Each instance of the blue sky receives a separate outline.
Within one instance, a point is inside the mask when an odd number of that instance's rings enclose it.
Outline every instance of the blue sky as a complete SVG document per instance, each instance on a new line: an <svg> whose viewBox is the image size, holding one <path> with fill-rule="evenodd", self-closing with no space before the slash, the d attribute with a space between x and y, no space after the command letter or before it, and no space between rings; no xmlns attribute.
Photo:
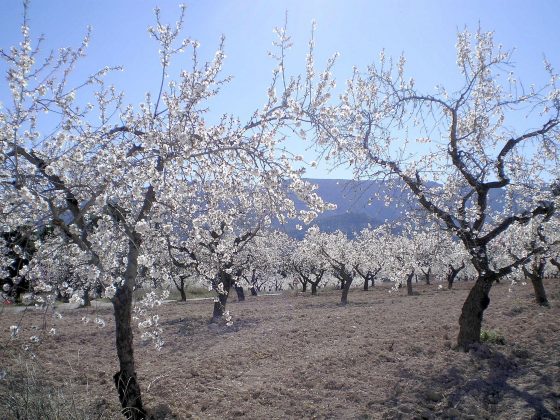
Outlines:
<svg viewBox="0 0 560 420"><path fill-rule="evenodd" d="M480 22L482 29L496 31L495 40L509 49L515 48L514 61L521 80L525 85L543 83L547 77L542 64L544 54L556 68L560 68L560 24L560 0L418 0L414 1L394 0L196 0L187 2L185 36L199 40L204 57L212 57L222 34L226 36L226 62L223 74L235 77L214 105L216 113L234 113L245 119L266 100L266 90L274 64L267 55L274 39L273 28L283 24L285 11L288 10L288 28L295 46L290 53L289 70L293 73L303 72L312 19L317 21L316 46L318 68L334 51L342 54L335 69L339 84L350 75L352 66L364 67L377 58L381 49L385 48L387 55L398 56L403 52L407 58L408 75L414 77L419 85L429 92L438 83L452 90L456 87L455 46L456 31L467 27L475 31ZM78 45L88 24L93 30L88 56L78 70L86 75L105 65L123 65L126 71L112 79L118 88L125 91L129 102L137 104L147 91L156 92L159 85L159 63L156 43L149 39L146 28L154 23L153 7L160 6L164 19L172 23L178 14L178 1L124 0L33 0L29 13L32 36L45 35L47 49ZM0 5L0 47L5 48L19 41L19 30L23 8L20 0L1 0ZM351 173L341 168L331 172L322 163L317 169L308 171L308 176L326 178L349 178ZM305 145L293 143L294 152L301 153ZM0 86L0 100L5 101L5 88ZM308 150L305 157L312 161L314 153Z"/></svg>

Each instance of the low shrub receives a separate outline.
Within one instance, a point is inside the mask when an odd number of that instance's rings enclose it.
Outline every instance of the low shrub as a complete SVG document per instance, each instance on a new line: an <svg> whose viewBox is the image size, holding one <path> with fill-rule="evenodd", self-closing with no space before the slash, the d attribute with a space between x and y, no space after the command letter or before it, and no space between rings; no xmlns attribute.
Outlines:
<svg viewBox="0 0 560 420"><path fill-rule="evenodd" d="M506 343L505 338L498 332L490 330L482 330L480 336L481 342L496 344L503 345Z"/></svg>

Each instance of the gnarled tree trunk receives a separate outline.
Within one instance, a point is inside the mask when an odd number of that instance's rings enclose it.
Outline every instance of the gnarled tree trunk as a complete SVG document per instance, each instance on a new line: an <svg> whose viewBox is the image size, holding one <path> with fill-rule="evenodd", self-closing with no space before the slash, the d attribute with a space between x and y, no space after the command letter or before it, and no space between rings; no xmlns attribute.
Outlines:
<svg viewBox="0 0 560 420"><path fill-rule="evenodd" d="M180 294L181 299L180 297L180 299L182 302L186 302L187 297L184 288L182 288L179 290Z"/></svg>
<svg viewBox="0 0 560 420"><path fill-rule="evenodd" d="M223 316L224 315L227 302L227 297L228 295L223 293L219 293L221 294L218 294L217 298L214 303L212 319L210 320L213 322L218 322Z"/></svg>
<svg viewBox="0 0 560 420"><path fill-rule="evenodd" d="M252 269L250 282L245 276L246 281L247 279L250 285L250 289L249 289L252 296L258 296L258 291L260 290L258 286L258 278L257 271L256 269Z"/></svg>
<svg viewBox="0 0 560 420"><path fill-rule="evenodd" d="M544 272L546 261L543 257L541 259L533 263L531 271L527 270L525 266L523 266L523 271L526 277L530 279L533 286L534 291L535 295L535 300L539 305L544 306L549 306L549 304L546 293L543 283Z"/></svg>
<svg viewBox="0 0 560 420"><path fill-rule="evenodd" d="M314 296L318 295L317 294L317 287L319 282L311 282L311 294Z"/></svg>
<svg viewBox="0 0 560 420"><path fill-rule="evenodd" d="M352 275L346 271L343 271L341 274L342 279L341 280L342 291L341 300L341 305L346 305L348 302L348 295L351 284L353 280Z"/></svg>
<svg viewBox="0 0 560 420"><path fill-rule="evenodd" d="M426 273L422 268L422 272L424 275L426 285L430 285L431 271L431 267L429 267Z"/></svg>
<svg viewBox="0 0 560 420"><path fill-rule="evenodd" d="M465 268L465 266L464 261L461 266L457 268L455 268L450 263L449 267L449 271L447 275L448 289L451 290L455 279L458 274L461 270Z"/></svg>
<svg viewBox="0 0 560 420"><path fill-rule="evenodd" d="M245 300L245 296L243 287L239 285L237 285L236 284L235 289L239 303Z"/></svg>
<svg viewBox="0 0 560 420"><path fill-rule="evenodd" d="M495 278L491 276L485 276L480 274L476 281L463 305L459 321L459 333L457 341L458 346L467 352L471 345L480 342L480 336L484 310L487 308L490 302L489 293Z"/></svg>
<svg viewBox="0 0 560 420"><path fill-rule="evenodd" d="M228 297L233 281L231 274L225 272L225 271L221 271L218 275L218 281L223 284L223 293L218 293L217 299L214 303L212 319L211 322L218 322L224 315Z"/></svg>
<svg viewBox="0 0 560 420"><path fill-rule="evenodd" d="M178 283L173 279L174 282L176 287L180 294L181 298L180 300L183 302L186 302L186 298L185 281L186 276L182 275L178 277L180 278Z"/></svg>
<svg viewBox="0 0 560 420"><path fill-rule="evenodd" d="M409 275L408 275L406 280L407 288L407 292L408 296L410 296L414 295L413 289L412 286L412 279L414 276L415 270L413 269Z"/></svg>
<svg viewBox="0 0 560 420"><path fill-rule="evenodd" d="M84 288L83 301L83 307L90 307L91 305L91 300L90 291L91 287L86 287Z"/></svg>

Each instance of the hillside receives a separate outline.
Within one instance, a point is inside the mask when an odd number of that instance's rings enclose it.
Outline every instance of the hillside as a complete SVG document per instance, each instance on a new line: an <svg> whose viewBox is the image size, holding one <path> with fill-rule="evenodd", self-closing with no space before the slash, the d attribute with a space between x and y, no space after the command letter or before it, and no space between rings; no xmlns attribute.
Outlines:
<svg viewBox="0 0 560 420"><path fill-rule="evenodd" d="M414 201L410 202L406 195L406 188L397 182L397 186L389 186L386 182L373 180L363 180L307 179L318 186L317 193L327 202L337 204L337 209L320 214L311 225L317 225L322 231L331 232L339 230L351 237L356 233L367 227L375 227L387 222L393 222L402 218L406 209L417 208L418 204ZM293 221L281 227L276 227L297 238L302 238L310 226L306 226L301 230L296 229L297 222ZM489 201L489 206L495 210L503 209L503 192L499 190L490 192ZM296 206L300 209L304 208L304 204L296 199ZM385 197L389 197L391 202L387 206L385 202Z"/></svg>
<svg viewBox="0 0 560 420"><path fill-rule="evenodd" d="M391 188L381 181L366 181L323 179L308 179L318 186L317 193L327 202L337 204L337 209L320 214L312 224L319 226L322 231L331 232L340 230L350 236L364 228L378 226L388 221L394 221L400 218L406 203L403 192L398 188ZM291 236L302 238L308 226L301 230L296 229L296 222L292 222L282 227ZM375 197L385 197L389 195L394 201L387 207L383 200ZM297 208L303 208L303 204L296 199Z"/></svg>

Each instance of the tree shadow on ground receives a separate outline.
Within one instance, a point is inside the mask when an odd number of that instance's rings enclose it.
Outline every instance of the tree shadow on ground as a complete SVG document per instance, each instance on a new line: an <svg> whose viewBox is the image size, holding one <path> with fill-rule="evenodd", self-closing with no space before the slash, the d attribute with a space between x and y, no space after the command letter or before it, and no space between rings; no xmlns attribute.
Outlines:
<svg viewBox="0 0 560 420"><path fill-rule="evenodd" d="M427 375L404 369L399 377L418 383L417 395L420 401L416 401L415 414L421 418L496 418L507 405L509 413L513 409L516 413L515 418L548 419L559 419L560 394L557 390L557 380L536 370L536 367L527 367L525 361L532 355L526 350L513 349L510 356L495 346L490 347L484 343L473 347L469 353L471 364L467 370L461 365L450 367L446 370L432 375ZM397 389L385 403L394 407L396 418L404 415L400 406L411 402Z"/></svg>

